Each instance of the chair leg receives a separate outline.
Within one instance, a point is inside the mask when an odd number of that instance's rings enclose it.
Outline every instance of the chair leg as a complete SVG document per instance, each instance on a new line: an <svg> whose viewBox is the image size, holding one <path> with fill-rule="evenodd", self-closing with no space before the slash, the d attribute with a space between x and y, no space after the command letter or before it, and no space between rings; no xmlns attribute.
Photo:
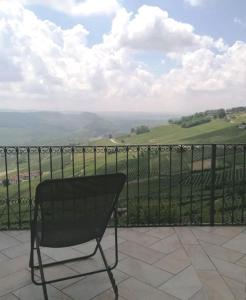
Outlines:
<svg viewBox="0 0 246 300"><path fill-rule="evenodd" d="M31 249L30 254L29 265L30 269L32 265L33 266L34 265L33 261L33 257L34 243L34 239L32 225L31 223L30 238Z"/></svg>
<svg viewBox="0 0 246 300"><path fill-rule="evenodd" d="M34 253L35 245L35 241L32 230L31 228L31 248L29 262L29 267L31 270L31 278L34 283Z"/></svg>
<svg viewBox="0 0 246 300"><path fill-rule="evenodd" d="M37 243L37 253L39 266L41 278L42 285L44 297L45 300L48 300L48 296L47 289L45 281L44 273L43 269L42 262L41 254L38 242Z"/></svg>
<svg viewBox="0 0 246 300"><path fill-rule="evenodd" d="M96 239L98 247L104 263L105 267L111 283L115 294L115 300L119 299L118 298L118 288L115 281L113 274L108 264L102 248L99 240L97 239Z"/></svg>

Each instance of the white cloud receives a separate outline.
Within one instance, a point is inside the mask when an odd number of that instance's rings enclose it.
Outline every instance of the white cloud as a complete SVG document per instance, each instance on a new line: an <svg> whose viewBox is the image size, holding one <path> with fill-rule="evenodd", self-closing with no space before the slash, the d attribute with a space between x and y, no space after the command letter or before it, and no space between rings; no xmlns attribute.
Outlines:
<svg viewBox="0 0 246 300"><path fill-rule="evenodd" d="M124 106L123 99L136 99L148 94L148 84L152 79L152 75L140 68L130 58L127 50L121 49L113 49L107 44L99 44L89 48L86 44L86 38L89 33L82 25L77 25L68 30L64 30L51 22L38 19L35 14L19 5L13 5L7 1L0 7L0 18L1 22L0 39L1 59L8 65L5 69L12 70L7 77L1 69L0 93L7 101L9 108L31 108L52 109L61 107L61 109L75 109L79 108L83 110L114 108L118 105ZM0 106L7 104L2 102Z"/></svg>
<svg viewBox="0 0 246 300"><path fill-rule="evenodd" d="M245 22L239 18L237 17L236 16L233 20L234 23L239 25L244 28L246 28L246 22Z"/></svg>
<svg viewBox="0 0 246 300"><path fill-rule="evenodd" d="M143 6L135 16L122 9L114 19L111 32L105 36L103 42L90 47L86 44L89 33L85 27L79 24L66 31L50 21L42 21L34 13L20 5L12 4L8 1L3 1L0 8L0 108L31 109L96 110L194 111L216 107L246 105L246 43L238 42L226 47L222 40L215 41L210 37L196 35L191 25L178 22L170 18L167 13L157 8ZM159 51L179 60L178 66L159 76L146 70L144 64L140 65L134 58L134 53L142 49ZM163 65L163 71L167 66Z"/></svg>
<svg viewBox="0 0 246 300"><path fill-rule="evenodd" d="M195 7L203 5L203 2L204 4L205 0L184 0L185 2L194 7Z"/></svg>
<svg viewBox="0 0 246 300"><path fill-rule="evenodd" d="M188 50L194 50L203 47L214 47L220 50L223 48L223 40L215 41L210 36L201 36L194 33L194 28L189 24L177 21L169 17L167 12L157 7L142 5L136 14L128 13L125 9L121 9L116 15L113 21L111 33L104 36L105 43L110 43L112 47L126 47L138 50L152 50L161 51L164 53L183 53Z"/></svg>
<svg viewBox="0 0 246 300"><path fill-rule="evenodd" d="M23 3L27 5L30 4L36 4L46 6L58 11L63 12L63 13L76 16L76 15L80 16L101 15L110 15L115 13L120 7L120 5L117 0L62 0L22 0Z"/></svg>
<svg viewBox="0 0 246 300"><path fill-rule="evenodd" d="M228 50L222 54L216 54L210 50L206 49L200 49L196 51L187 53L182 58L182 64L180 68L173 69L169 73L162 76L155 84L154 90L157 98L162 99L163 95L167 95L167 102L174 111L176 106L183 110L192 110L196 111L216 107L224 107L242 105L246 105L246 43L240 42L235 42Z"/></svg>

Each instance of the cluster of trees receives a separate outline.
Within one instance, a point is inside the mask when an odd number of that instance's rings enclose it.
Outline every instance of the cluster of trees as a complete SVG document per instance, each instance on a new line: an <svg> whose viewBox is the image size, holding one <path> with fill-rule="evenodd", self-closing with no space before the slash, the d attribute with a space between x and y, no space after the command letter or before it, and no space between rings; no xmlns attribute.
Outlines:
<svg viewBox="0 0 246 300"><path fill-rule="evenodd" d="M237 113L246 112L246 106L244 107L237 107L231 108L226 110L226 113Z"/></svg>
<svg viewBox="0 0 246 300"><path fill-rule="evenodd" d="M219 109L217 110L210 110L203 112L196 113L192 115L188 116L181 117L180 119L176 120L170 119L169 122L170 124L174 124L179 125L184 128L187 128L210 122L213 118L217 118L221 119L226 117L226 111L223 109Z"/></svg>
<svg viewBox="0 0 246 300"><path fill-rule="evenodd" d="M219 109L215 110L208 110L204 112L205 117L206 116L210 116L212 118L219 118L221 119L226 117L226 113L225 109Z"/></svg>
<svg viewBox="0 0 246 300"><path fill-rule="evenodd" d="M141 134L145 133L150 131L149 127L145 125L140 125L142 126L139 126L135 128L131 128L131 133L134 133L138 135Z"/></svg>

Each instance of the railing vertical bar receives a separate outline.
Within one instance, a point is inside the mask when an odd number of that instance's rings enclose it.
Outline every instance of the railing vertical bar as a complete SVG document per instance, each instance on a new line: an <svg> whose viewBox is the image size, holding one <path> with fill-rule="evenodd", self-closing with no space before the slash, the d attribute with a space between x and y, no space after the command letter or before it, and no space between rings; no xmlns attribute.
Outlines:
<svg viewBox="0 0 246 300"><path fill-rule="evenodd" d="M233 145L233 176L232 181L233 179L232 185L233 183L232 190L232 204L231 219L231 223L234 224L234 213L235 197L235 180L236 164L236 145Z"/></svg>
<svg viewBox="0 0 246 300"><path fill-rule="evenodd" d="M97 149L95 145L94 150L94 174L95 176L97 172L96 167L97 169L96 165L97 161L96 160Z"/></svg>
<svg viewBox="0 0 246 300"><path fill-rule="evenodd" d="M214 226L215 212L215 189L216 171L216 144L212 144L211 155L211 187L210 204L210 225L213 226Z"/></svg>
<svg viewBox="0 0 246 300"><path fill-rule="evenodd" d="M115 146L115 171L117 174L118 170L118 146ZM121 198L119 198L118 205L117 206L117 210L119 207L119 203L121 200ZM118 214L118 219L119 219L119 215ZM116 212L118 213L118 211ZM121 207L121 204L120 205Z"/></svg>
<svg viewBox="0 0 246 300"><path fill-rule="evenodd" d="M223 152L223 167L222 180L223 184L222 191L222 223L223 225L225 221L224 217L225 219L225 176L226 160L226 146L224 143Z"/></svg>
<svg viewBox="0 0 246 300"><path fill-rule="evenodd" d="M107 174L107 148L105 145L104 150L104 155L105 169L105 174Z"/></svg>
<svg viewBox="0 0 246 300"><path fill-rule="evenodd" d="M126 146L126 178L127 176L126 181L126 197L127 213L127 228L129 225L129 171L128 167L129 157L129 146Z"/></svg>
<svg viewBox="0 0 246 300"><path fill-rule="evenodd" d="M116 146L115 149L115 171L117 174L118 170L118 146Z"/></svg>
<svg viewBox="0 0 246 300"><path fill-rule="evenodd" d="M7 147L4 147L5 166L5 174L6 190L6 197L7 211L8 217L7 215L8 229L10 228L10 207L9 190L9 186L8 169L7 152Z"/></svg>
<svg viewBox="0 0 246 300"><path fill-rule="evenodd" d="M52 147L49 147L49 153L50 167L50 179L54 178L53 177L53 167L52 152Z"/></svg>
<svg viewBox="0 0 246 300"><path fill-rule="evenodd" d="M139 179L140 175L140 163L139 159L140 160L139 156L140 152L140 148L141 147L137 146L137 225L139 225L140 221L140 206L139 208L140 202L140 177Z"/></svg>
<svg viewBox="0 0 246 300"><path fill-rule="evenodd" d="M246 147L244 144L243 149L243 187L242 204L242 208L241 223L244 224L244 214L245 202L246 184Z"/></svg>
<svg viewBox="0 0 246 300"><path fill-rule="evenodd" d="M150 146L148 146L147 151L148 164L147 168L148 166L147 175L147 185L148 183L147 190L147 198L148 204L147 202L148 208L148 217L147 215L148 221L147 219L148 223L149 226L150 222Z"/></svg>
<svg viewBox="0 0 246 300"><path fill-rule="evenodd" d="M172 173L172 147L170 144L169 149L169 197L168 214L168 223L170 226L171 222L171 216L172 200L172 177L171 179Z"/></svg>
<svg viewBox="0 0 246 300"><path fill-rule="evenodd" d="M75 167L74 154L74 150L75 150L73 146L72 146L71 150L72 164L72 175L74 178L75 174Z"/></svg>
<svg viewBox="0 0 246 300"><path fill-rule="evenodd" d="M158 150L158 176L159 174L158 179L158 224L160 225L161 222L160 221L161 205L161 148L159 145Z"/></svg>
<svg viewBox="0 0 246 300"><path fill-rule="evenodd" d="M86 169L85 156L85 147L82 148L83 158L83 174L85 177L86 173Z"/></svg>
<svg viewBox="0 0 246 300"><path fill-rule="evenodd" d="M190 224L193 224L193 166L194 160L193 162L194 158L194 145L191 145L191 163L190 180Z"/></svg>
<svg viewBox="0 0 246 300"><path fill-rule="evenodd" d="M41 158L41 148L39 145L38 149L38 153L39 165L39 179L41 183L42 180L42 173Z"/></svg>
<svg viewBox="0 0 246 300"><path fill-rule="evenodd" d="M64 168L63 170L64 166L63 152L63 148L61 145L60 149L60 153L61 165L61 177L63 180L64 176ZM62 211L63 217L65 212L64 210L65 206L64 200L64 197L62 197ZM53 210L54 208L54 201L52 202L53 206Z"/></svg>
<svg viewBox="0 0 246 300"><path fill-rule="evenodd" d="M181 144L180 149L180 168L179 189L179 224L183 223L182 222L182 204L183 200L182 193L183 181L182 183L183 179L183 173L182 175L183 169L183 147Z"/></svg>
<svg viewBox="0 0 246 300"><path fill-rule="evenodd" d="M203 200L204 202L203 194L204 190L203 192L204 185L203 187L204 181L204 143L202 146L202 163L201 172L202 170L201 175L201 191L200 198L201 202L200 205L201 203L200 210L200 224L203 224L203 203L204 205Z"/></svg>
<svg viewBox="0 0 246 300"><path fill-rule="evenodd" d="M19 229L23 228L22 227L21 214L21 203L20 186L20 179L19 162L19 149L20 148L16 147L16 159L17 175L17 186L18 202L18 215L19 223L18 221Z"/></svg>
<svg viewBox="0 0 246 300"><path fill-rule="evenodd" d="M61 174L62 180L64 177L64 163L63 150L64 150L63 147L60 147L61 162Z"/></svg>
<svg viewBox="0 0 246 300"><path fill-rule="evenodd" d="M27 147L27 155L28 171L28 181L29 197L29 217L31 223L32 217L32 199L31 182L31 176L30 159L30 147Z"/></svg>

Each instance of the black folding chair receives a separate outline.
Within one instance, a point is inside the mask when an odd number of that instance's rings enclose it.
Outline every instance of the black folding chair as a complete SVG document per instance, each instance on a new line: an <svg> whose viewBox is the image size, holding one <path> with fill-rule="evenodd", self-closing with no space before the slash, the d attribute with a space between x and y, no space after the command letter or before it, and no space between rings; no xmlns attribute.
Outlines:
<svg viewBox="0 0 246 300"><path fill-rule="evenodd" d="M52 283L106 271L111 282L115 295L115 299L118 299L118 289L111 271L115 268L118 262L117 227L118 218L117 215L117 204L119 195L124 185L126 178L125 174L118 173L114 174L60 179L46 180L37 185L36 192L34 214L34 218L31 223L31 248L29 265L31 269L31 275L33 283L42 286L45 300L48 299L46 284ZM59 264L64 263L87 259L95 255L98 249L102 257L105 268L81 274L46 281L43 267L51 267ZM40 246L56 248L78 245L92 240L96 240L96 246L94 250L91 254L85 256L49 263L43 264L40 250ZM115 239L115 263L109 266L100 243L107 226L112 216L114 217ZM40 269L41 280L39 283L34 277L34 269ZM37 250L38 265L34 265L34 250Z"/></svg>

